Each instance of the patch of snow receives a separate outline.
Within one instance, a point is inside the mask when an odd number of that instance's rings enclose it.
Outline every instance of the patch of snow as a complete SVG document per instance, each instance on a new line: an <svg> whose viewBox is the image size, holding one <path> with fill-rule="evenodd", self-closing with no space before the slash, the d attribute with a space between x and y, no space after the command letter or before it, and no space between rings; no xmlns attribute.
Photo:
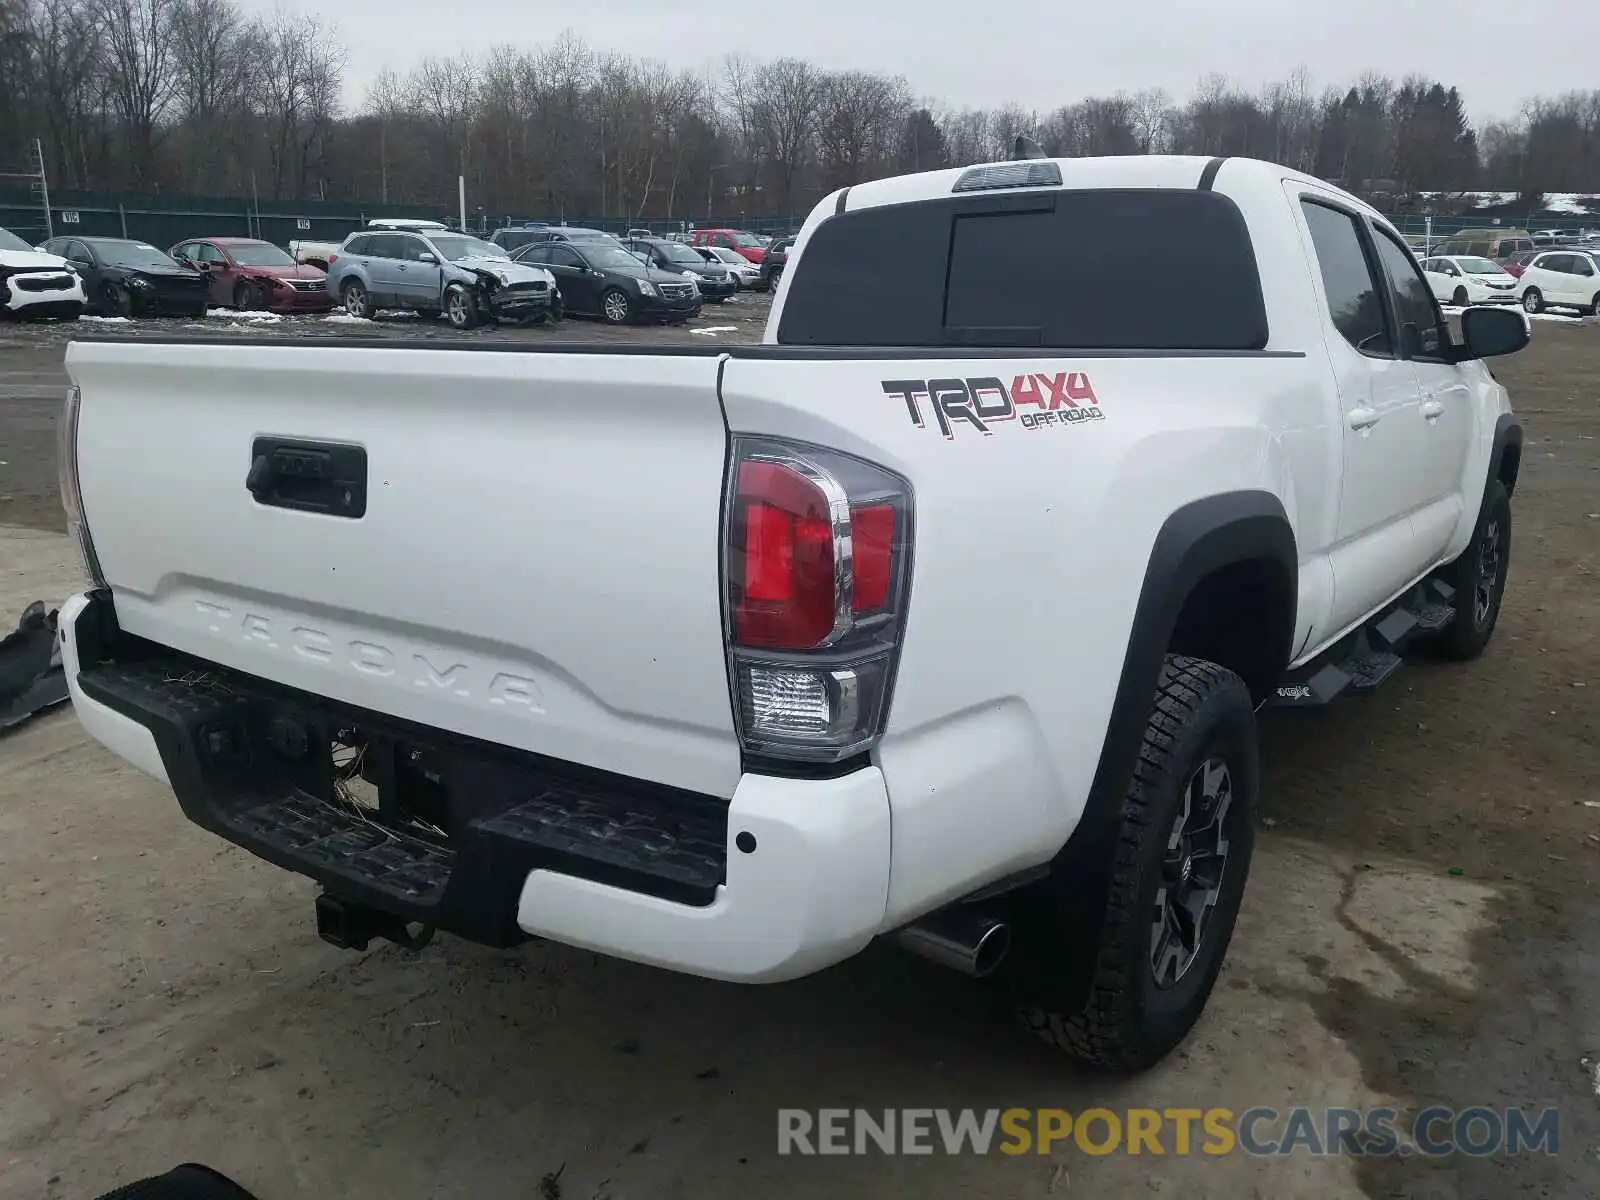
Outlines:
<svg viewBox="0 0 1600 1200"><path fill-rule="evenodd" d="M90 322L120 324L131 323L131 319L123 316L102 316L90 314L80 314L78 320L84 322Z"/></svg>
<svg viewBox="0 0 1600 1200"><path fill-rule="evenodd" d="M725 326L715 326L691 329L692 334L711 336L723 332L737 332L737 326L729 325Z"/></svg>
<svg viewBox="0 0 1600 1200"><path fill-rule="evenodd" d="M216 320L227 320L235 324L273 324L281 322L284 318L280 315L266 312L251 312L229 309L216 308L207 310L206 318Z"/></svg>
<svg viewBox="0 0 1600 1200"><path fill-rule="evenodd" d="M324 317L324 321L329 323L359 325L364 326L374 324L372 320L355 316L344 312L332 312Z"/></svg>
<svg viewBox="0 0 1600 1200"><path fill-rule="evenodd" d="M416 312L409 310L378 310L374 315L391 320L410 320L417 319L418 315Z"/></svg>
<svg viewBox="0 0 1600 1200"><path fill-rule="evenodd" d="M1551 312L1536 314L1527 314L1533 321L1546 321L1560 323L1580 324L1587 323L1588 317L1572 315L1563 315ZM1447 316L1459 316L1465 309L1451 305L1441 304L1441 311Z"/></svg>

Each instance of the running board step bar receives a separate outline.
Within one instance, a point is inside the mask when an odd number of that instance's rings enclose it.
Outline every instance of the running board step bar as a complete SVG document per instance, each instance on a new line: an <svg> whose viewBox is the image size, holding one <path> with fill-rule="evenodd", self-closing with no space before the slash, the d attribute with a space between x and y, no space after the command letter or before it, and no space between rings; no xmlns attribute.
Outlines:
<svg viewBox="0 0 1600 1200"><path fill-rule="evenodd" d="M1343 695L1371 693L1391 678L1403 664L1402 651L1412 640L1443 630L1455 616L1453 587L1434 577L1419 584L1363 626L1353 631L1317 658L1291 671L1268 699L1265 707L1321 710Z"/></svg>

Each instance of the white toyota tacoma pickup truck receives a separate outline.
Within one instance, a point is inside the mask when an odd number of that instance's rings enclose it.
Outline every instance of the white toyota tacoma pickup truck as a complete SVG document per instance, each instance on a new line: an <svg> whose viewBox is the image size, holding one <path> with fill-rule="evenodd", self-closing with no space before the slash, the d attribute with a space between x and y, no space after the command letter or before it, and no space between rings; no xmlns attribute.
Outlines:
<svg viewBox="0 0 1600 1200"><path fill-rule="evenodd" d="M61 609L64 659L78 718L104 745L172 787L185 815L206 829L320 885L318 930L335 945L416 944L436 929L500 947L534 936L725 981L772 982L817 972L884 936L991 983L1048 1042L1115 1068L1147 1067L1184 1038L1212 990L1242 902L1258 801L1257 710L1316 706L1383 683L1413 639L1464 660L1485 648L1501 605L1522 433L1484 359L1527 344L1522 312L1471 307L1452 332L1402 238L1371 208L1315 179L1258 161L1157 157L1019 161L887 179L836 192L807 219L759 346L89 337L71 344L61 487L93 584Z"/></svg>

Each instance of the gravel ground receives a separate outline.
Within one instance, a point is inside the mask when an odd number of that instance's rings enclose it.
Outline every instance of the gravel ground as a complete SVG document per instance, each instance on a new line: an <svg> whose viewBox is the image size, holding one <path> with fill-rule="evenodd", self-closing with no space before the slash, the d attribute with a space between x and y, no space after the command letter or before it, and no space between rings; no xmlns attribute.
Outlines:
<svg viewBox="0 0 1600 1200"><path fill-rule="evenodd" d="M544 943L498 953L442 938L416 957L388 947L347 955L317 941L311 924L312 887L190 827L168 792L90 744L66 712L0 738L0 1196L78 1200L193 1157L231 1172L265 1200L294 1197L517 1197L558 1194L570 1200L660 1198L1133 1195L1457 1199L1599 1196L1600 947L1591 913L1600 851L1600 493L1600 327L1545 323L1528 351L1495 367L1515 395L1527 431L1510 587L1494 645L1472 665L1413 664L1378 694L1314 720L1270 719L1262 839L1233 952L1207 1016L1182 1052L1140 1079L1114 1081L1069 1065L996 1020L965 982L884 948L797 984L747 990L661 973ZM1051 1157L792 1159L775 1154L777 1107L1286 1107L1292 1105L1560 1105L1560 1154L1507 1159L1092 1157L1061 1145ZM76 584L55 506L53 448L63 331L0 328L0 614ZM700 321L758 334L744 307ZM703 337L677 330L631 332L636 337ZM541 331L490 331L473 337L537 337ZM574 322L566 335L610 335Z"/></svg>

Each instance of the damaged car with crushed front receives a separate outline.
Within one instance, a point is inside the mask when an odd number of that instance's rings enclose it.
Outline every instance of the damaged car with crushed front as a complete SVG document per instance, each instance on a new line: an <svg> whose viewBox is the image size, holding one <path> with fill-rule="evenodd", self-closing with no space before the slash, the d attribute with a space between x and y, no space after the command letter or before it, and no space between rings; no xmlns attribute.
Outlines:
<svg viewBox="0 0 1600 1200"><path fill-rule="evenodd" d="M456 329L469 329L489 320L511 320L526 324L555 323L563 316L563 298L549 270L513 261L501 247L469 235L433 230L368 230L350 235L336 253L329 256L327 290L351 316L370 320L379 309L405 309L429 314L442 313Z"/></svg>

